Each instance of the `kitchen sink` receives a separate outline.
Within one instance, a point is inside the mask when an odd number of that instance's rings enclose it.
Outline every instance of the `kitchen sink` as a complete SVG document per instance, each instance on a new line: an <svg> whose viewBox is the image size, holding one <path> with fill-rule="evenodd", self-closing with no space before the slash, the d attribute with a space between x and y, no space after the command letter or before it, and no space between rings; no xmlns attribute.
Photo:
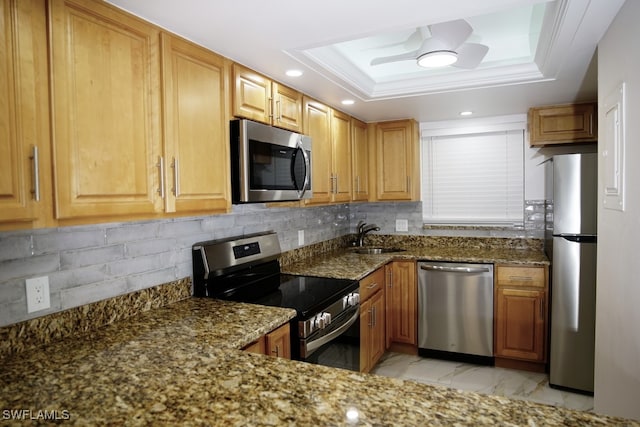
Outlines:
<svg viewBox="0 0 640 427"><path fill-rule="evenodd" d="M354 252L360 254L381 254L385 253L402 252L406 250L401 248L385 247L357 247L352 249Z"/></svg>

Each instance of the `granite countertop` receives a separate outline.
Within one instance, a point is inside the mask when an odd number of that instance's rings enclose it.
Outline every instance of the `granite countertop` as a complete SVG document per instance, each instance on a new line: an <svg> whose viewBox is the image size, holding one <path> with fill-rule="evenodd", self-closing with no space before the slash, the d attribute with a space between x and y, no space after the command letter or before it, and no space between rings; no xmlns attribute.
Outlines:
<svg viewBox="0 0 640 427"><path fill-rule="evenodd" d="M455 390L243 352L238 350L265 333L288 321L294 314L293 310L204 299L190 298L101 328L89 334L5 359L0 377L0 406L4 423L17 425L33 419L43 424L46 417L57 417L63 424L84 425L296 425L313 426L336 425L604 425L640 425L634 422L527 402ZM11 411L20 416L23 420L11 419Z"/></svg>
<svg viewBox="0 0 640 427"><path fill-rule="evenodd" d="M492 263L517 264L534 266L549 265L548 259L543 251L528 249L500 248L476 248L451 246L447 247L419 247L407 246L406 251L386 253L375 255L365 255L355 253L353 248L348 248L317 255L305 260L282 266L282 272L291 274L359 280L392 260L417 260L444 261L474 263Z"/></svg>

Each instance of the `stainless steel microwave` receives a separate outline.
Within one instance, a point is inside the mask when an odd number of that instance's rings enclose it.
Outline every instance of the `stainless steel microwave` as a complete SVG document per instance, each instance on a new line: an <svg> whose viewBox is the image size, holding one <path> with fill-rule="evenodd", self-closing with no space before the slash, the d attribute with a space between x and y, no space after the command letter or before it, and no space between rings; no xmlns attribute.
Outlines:
<svg viewBox="0 0 640 427"><path fill-rule="evenodd" d="M231 148L232 198L233 204L278 201L290 201L312 198L311 167L311 137L244 119L230 121Z"/></svg>

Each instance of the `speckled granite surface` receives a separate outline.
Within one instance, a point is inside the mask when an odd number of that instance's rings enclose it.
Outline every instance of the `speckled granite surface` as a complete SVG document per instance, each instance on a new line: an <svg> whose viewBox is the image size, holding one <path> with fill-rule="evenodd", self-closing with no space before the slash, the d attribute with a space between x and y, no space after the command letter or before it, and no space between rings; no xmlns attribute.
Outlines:
<svg viewBox="0 0 640 427"><path fill-rule="evenodd" d="M0 360L4 357L70 337L81 335L100 327L138 314L156 308L191 297L191 279L187 277L182 279L119 296L48 315L0 328Z"/></svg>
<svg viewBox="0 0 640 427"><path fill-rule="evenodd" d="M44 416L58 416L65 425L165 425L278 426L396 425L473 426L517 425L521 426L586 425L602 426L619 425L639 426L635 422L509 399L456 391L444 388L246 353L236 350L290 318L292 310L192 298L174 303L107 326L89 334L5 359L0 374L0 406L4 424L21 425L34 418L44 424ZM23 418L11 420L11 413Z"/></svg>
<svg viewBox="0 0 640 427"><path fill-rule="evenodd" d="M364 255L355 253L353 248L342 249L327 253L317 255L308 259L282 266L282 271L289 274L306 275L359 280L385 264L395 259L415 260L447 261L477 263L498 263L532 265L549 265L548 257L540 250L486 247L431 246L420 247L412 246L403 246L409 248L405 251L375 255ZM398 244L398 248L404 247Z"/></svg>

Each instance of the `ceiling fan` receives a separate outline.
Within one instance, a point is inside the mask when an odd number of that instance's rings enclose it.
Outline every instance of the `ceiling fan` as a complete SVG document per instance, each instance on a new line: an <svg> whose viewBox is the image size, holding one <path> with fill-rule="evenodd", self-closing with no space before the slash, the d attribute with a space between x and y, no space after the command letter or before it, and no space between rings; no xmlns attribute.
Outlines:
<svg viewBox="0 0 640 427"><path fill-rule="evenodd" d="M418 65L429 68L438 67L449 65L459 68L472 69L478 66L488 51L488 46L482 44L465 42L473 32L473 28L464 20L460 19L418 28L403 45L408 46L418 46L418 48L402 54L375 58L369 63L373 66L388 63L409 60L416 60ZM430 31L431 36L427 37Z"/></svg>

